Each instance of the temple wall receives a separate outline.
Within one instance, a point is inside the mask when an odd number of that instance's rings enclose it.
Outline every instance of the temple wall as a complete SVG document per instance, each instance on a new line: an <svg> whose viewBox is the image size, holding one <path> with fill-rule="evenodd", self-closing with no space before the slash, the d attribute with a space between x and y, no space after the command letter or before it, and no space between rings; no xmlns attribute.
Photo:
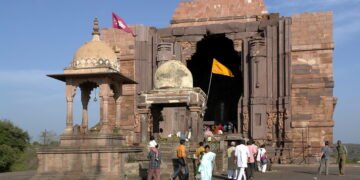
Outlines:
<svg viewBox="0 0 360 180"><path fill-rule="evenodd" d="M108 43L113 47L116 44L117 55L120 66L120 72L125 76L131 79L135 79L135 39L132 35L121 30L109 28L104 28L101 33L102 35L102 40ZM132 84L127 85L123 85L122 90L121 111L121 119L120 123L122 134L130 134L127 132L134 131L135 117L135 113L136 85ZM115 102L108 105L110 110L109 117L111 118L115 118ZM132 143L133 137L126 136L127 143Z"/></svg>
<svg viewBox="0 0 360 180"><path fill-rule="evenodd" d="M320 12L318 13L305 13L292 16L291 36L292 42L292 50L291 55L292 59L291 72L291 82L292 86L291 95L292 123L291 122L292 131L291 135L294 142L294 157L301 155L304 152L309 156L313 156L321 151L318 149L322 146L324 141L333 141L333 128L334 124L333 117L335 99L333 95L334 82L333 77L333 52L334 46L333 37L332 16L332 12Z"/></svg>
<svg viewBox="0 0 360 180"><path fill-rule="evenodd" d="M286 130L287 139L293 141L293 157L299 157L305 150L308 156L317 155L324 140L333 141L333 129L334 123L333 118L334 106L336 99L333 95L334 82L333 77L333 52L334 46L333 37L332 12L320 12L318 13L305 13L292 16L291 29L291 109L291 128ZM156 55L156 46L159 40L156 36L156 30L143 26L138 25L132 27L138 36L134 38L132 35L119 30L103 29L101 38L110 44L116 43L119 51L117 54L121 65L121 73L139 83L135 85L124 85L123 90L121 125L124 134L140 133L140 125L136 110L137 104L136 98L139 92L149 90L153 87L152 78L157 66ZM181 2L175 11L173 16L171 27L183 27L196 26L208 24L221 24L231 22L249 22L240 27L244 27L244 34L257 31L259 22L255 22L259 15L266 13L265 4L260 0L231 0L227 3L216 1L195 0L191 2ZM201 28L193 28L184 32L182 28L164 29L164 31L171 30L169 36L160 37L163 42L175 42L174 48L180 49L179 58L185 63L196 50L196 43L205 35ZM127 137L128 144L133 142L135 136L131 135ZM213 25L207 29L215 28L219 32L220 27ZM115 117L114 113L110 115L111 119ZM275 14L269 14L270 19ZM231 27L221 27L225 30ZM160 32L164 36L167 32ZM192 33L187 35L188 31Z"/></svg>
<svg viewBox="0 0 360 180"><path fill-rule="evenodd" d="M153 68L154 57L156 57L156 54L152 53L153 49L154 33L152 29L143 25L134 25L130 26L136 35L134 38L131 34L118 29L106 28L102 29L102 40L108 43L113 47L116 43L116 52L120 66L120 73L129 78L135 80L138 84L123 85L122 89L121 110L121 121L120 123L122 134L126 136L126 140L128 144L137 143L138 139L137 135L140 131L139 117L137 115L137 94L142 91L146 91L152 89L152 79L154 71ZM115 102L112 102L109 106L111 111L109 115L110 118L115 118Z"/></svg>

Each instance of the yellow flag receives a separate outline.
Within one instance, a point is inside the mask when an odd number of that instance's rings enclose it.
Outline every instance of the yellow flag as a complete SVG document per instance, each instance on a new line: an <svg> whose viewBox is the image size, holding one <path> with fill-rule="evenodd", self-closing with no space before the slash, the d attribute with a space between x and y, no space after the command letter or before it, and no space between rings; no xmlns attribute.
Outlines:
<svg viewBox="0 0 360 180"><path fill-rule="evenodd" d="M214 58L213 60L212 69L212 73L226 76L234 77L234 76L230 69L229 69L225 66L219 62L219 61Z"/></svg>

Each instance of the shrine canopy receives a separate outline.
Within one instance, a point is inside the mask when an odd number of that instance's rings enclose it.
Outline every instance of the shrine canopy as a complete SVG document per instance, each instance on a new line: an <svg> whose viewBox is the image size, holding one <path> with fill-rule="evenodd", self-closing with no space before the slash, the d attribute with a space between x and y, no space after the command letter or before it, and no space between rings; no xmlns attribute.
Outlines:
<svg viewBox="0 0 360 180"><path fill-rule="evenodd" d="M110 78L117 82L124 84L136 84L136 82L120 73L120 64L118 60L117 56L114 50L105 42L100 40L100 34L99 30L98 21L95 17L91 41L87 42L78 49L74 55L73 59L70 64L70 66L65 68L63 74L51 74L47 75L47 76L66 82L66 79L72 78L73 79L93 78L98 77Z"/></svg>

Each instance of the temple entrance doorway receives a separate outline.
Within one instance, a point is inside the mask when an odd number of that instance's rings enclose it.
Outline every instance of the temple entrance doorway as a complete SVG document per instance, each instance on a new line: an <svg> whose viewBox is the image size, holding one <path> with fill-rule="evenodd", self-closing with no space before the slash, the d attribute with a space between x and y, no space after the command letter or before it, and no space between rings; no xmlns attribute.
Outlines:
<svg viewBox="0 0 360 180"><path fill-rule="evenodd" d="M204 118L204 121L212 121L215 123L219 123L226 124L231 121L237 128L238 110L238 102L243 90L243 85L241 74L241 52L237 52L234 48L234 42L223 34L218 34L214 35L207 35L200 41L196 45L196 51L186 65L192 73L194 82L194 87L199 87L208 95L207 107ZM214 58L233 72L234 77L219 75L211 73L213 60Z"/></svg>

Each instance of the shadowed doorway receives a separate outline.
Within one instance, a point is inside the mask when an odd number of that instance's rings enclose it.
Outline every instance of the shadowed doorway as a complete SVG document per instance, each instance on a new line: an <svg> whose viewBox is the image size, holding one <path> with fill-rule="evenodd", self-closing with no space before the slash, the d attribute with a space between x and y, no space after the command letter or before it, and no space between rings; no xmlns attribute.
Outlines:
<svg viewBox="0 0 360 180"><path fill-rule="evenodd" d="M214 74L212 76L210 91L208 95L207 109L205 114L204 121L213 121L216 123L220 123L224 124L231 121L237 128L237 120L238 102L243 90L242 85L242 79L240 70L241 60L239 53L234 48L234 43L223 34L217 35L207 35L202 40L197 43L196 50L187 65L193 75L194 87L199 87L206 93L208 92L211 72L212 64L214 58L231 70L235 77L232 77Z"/></svg>

